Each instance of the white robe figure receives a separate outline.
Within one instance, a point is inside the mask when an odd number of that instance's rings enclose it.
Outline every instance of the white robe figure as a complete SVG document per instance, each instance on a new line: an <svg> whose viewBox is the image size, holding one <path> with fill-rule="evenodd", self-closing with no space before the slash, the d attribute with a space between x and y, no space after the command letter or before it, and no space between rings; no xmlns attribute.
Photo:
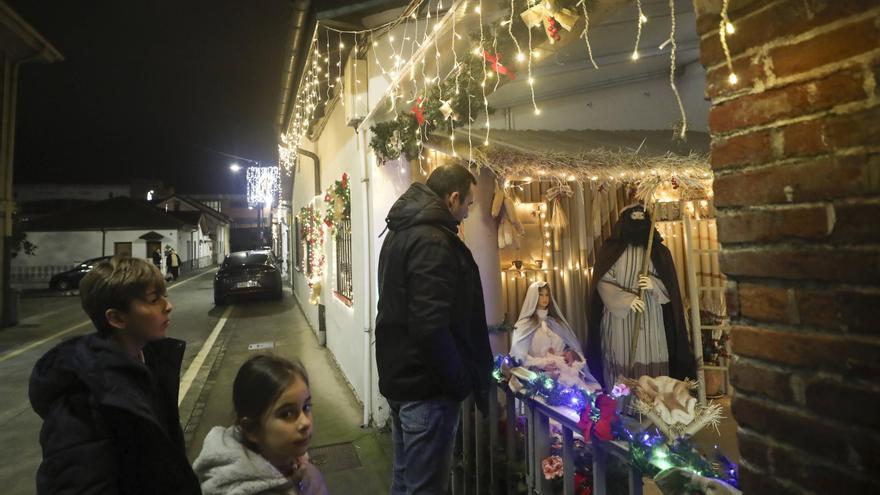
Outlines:
<svg viewBox="0 0 880 495"><path fill-rule="evenodd" d="M545 369L554 364L559 372L558 382L567 387L577 386L591 392L601 389L598 383L585 367L586 363L580 343L560 311L551 293L549 307L542 310L537 307L541 288L546 287L547 282L534 282L529 286L518 320L515 324L510 352L511 356L523 362L523 366ZM570 364L565 363L563 352L568 348L580 357L580 361L575 360Z"/></svg>
<svg viewBox="0 0 880 495"><path fill-rule="evenodd" d="M604 312L601 325L605 380L611 383L619 377L628 375L627 365L635 323L636 313L631 310L631 304L638 294L638 278L641 272L645 250L640 247L628 246L612 267L602 278L598 286L598 292L604 304ZM635 367L634 376L647 375L653 377L669 375L667 342L664 325L662 305L670 302L666 287L660 279L653 275L653 263L648 263L654 289L645 293L646 308L641 317L641 331L634 361Z"/></svg>

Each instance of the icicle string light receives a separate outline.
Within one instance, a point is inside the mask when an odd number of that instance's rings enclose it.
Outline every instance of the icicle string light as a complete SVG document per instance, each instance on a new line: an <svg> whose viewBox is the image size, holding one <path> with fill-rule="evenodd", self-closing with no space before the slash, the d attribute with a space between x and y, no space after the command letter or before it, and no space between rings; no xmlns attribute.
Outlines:
<svg viewBox="0 0 880 495"><path fill-rule="evenodd" d="M532 28L528 27L528 51L527 72L528 78L527 82L529 86L531 100L535 116L540 115L541 111L536 105L534 89L534 80L532 77L532 59L533 55L532 42Z"/></svg>
<svg viewBox="0 0 880 495"><path fill-rule="evenodd" d="M581 6L584 17L585 26L582 35L585 41L587 51L589 59L594 68L598 70L598 66L595 61L593 55L589 38L589 15L586 3L586 0L580 0L577 4Z"/></svg>
<svg viewBox="0 0 880 495"><path fill-rule="evenodd" d="M727 35L735 32L734 25L729 21L728 14L728 6L729 0L722 0L721 19L719 27L719 36L723 51L725 55L726 64L729 72L728 80L729 84L733 85L737 84L738 79L733 69L730 51L727 42Z"/></svg>
<svg viewBox="0 0 880 495"><path fill-rule="evenodd" d="M522 51L517 39L514 35L512 30L513 26L513 21L515 9L515 0L510 0L510 16L508 20L508 33L510 37L513 41L516 47L516 57L518 62L522 62L524 58Z"/></svg>
<svg viewBox="0 0 880 495"><path fill-rule="evenodd" d="M637 28L637 33L635 45L634 50L632 56L631 55L632 60L639 60L639 45L642 32L643 23L647 22L647 18L644 14L642 9L641 0L637 0L636 3L638 11Z"/></svg>
<svg viewBox="0 0 880 495"><path fill-rule="evenodd" d="M671 23L670 44L671 42L670 63L670 84L680 111L681 119L681 125L677 136L682 140L686 140L687 130L687 120L686 115L681 98L675 83L675 67L676 51L677 47L675 39L676 18L675 15L675 0L669 0Z"/></svg>
<svg viewBox="0 0 880 495"><path fill-rule="evenodd" d="M490 125L490 118L488 110L488 101L486 91L487 69L485 61L482 61L485 48L485 40L482 11L482 0L479 0L476 9L479 17L480 35L479 50L474 54L481 59L481 64L483 71L483 75L480 87L481 85L483 104L483 109L485 113L485 126L486 124L484 145L489 145Z"/></svg>

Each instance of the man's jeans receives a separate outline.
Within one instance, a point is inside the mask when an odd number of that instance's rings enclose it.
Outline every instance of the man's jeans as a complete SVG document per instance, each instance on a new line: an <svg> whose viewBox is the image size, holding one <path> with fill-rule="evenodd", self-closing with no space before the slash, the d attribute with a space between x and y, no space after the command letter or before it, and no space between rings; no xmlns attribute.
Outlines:
<svg viewBox="0 0 880 495"><path fill-rule="evenodd" d="M439 398L431 400L403 402L389 400L391 412L394 455L391 495L445 495L447 491L457 428L460 414L460 401Z"/></svg>

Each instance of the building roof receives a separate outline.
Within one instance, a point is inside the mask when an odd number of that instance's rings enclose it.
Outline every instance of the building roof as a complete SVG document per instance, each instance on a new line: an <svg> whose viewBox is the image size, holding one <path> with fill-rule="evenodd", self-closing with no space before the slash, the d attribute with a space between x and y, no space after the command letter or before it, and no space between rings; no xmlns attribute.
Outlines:
<svg viewBox="0 0 880 495"><path fill-rule="evenodd" d="M169 229L179 229L189 225L197 225L174 217L159 210L143 201L133 199L126 197L117 197L103 201L90 203L80 207L60 212L27 222L25 227L26 231L70 231L107 229L112 230L133 230L148 229L152 230Z"/></svg>
<svg viewBox="0 0 880 495"><path fill-rule="evenodd" d="M164 212L185 223L190 226L199 226L204 233L207 233L207 224L204 220L205 214L199 210L181 210L177 211Z"/></svg>
<svg viewBox="0 0 880 495"><path fill-rule="evenodd" d="M162 198L153 201L153 204L159 205L173 200L179 200L186 203L192 207L196 208L222 222L232 223L232 218L225 214L216 210L196 199L192 197L176 194L172 194L172 195Z"/></svg>
<svg viewBox="0 0 880 495"><path fill-rule="evenodd" d="M0 44L6 54L13 62L34 57L32 61L36 61L49 63L63 61L63 55L44 38L28 23L24 20L4 2L0 1Z"/></svg>

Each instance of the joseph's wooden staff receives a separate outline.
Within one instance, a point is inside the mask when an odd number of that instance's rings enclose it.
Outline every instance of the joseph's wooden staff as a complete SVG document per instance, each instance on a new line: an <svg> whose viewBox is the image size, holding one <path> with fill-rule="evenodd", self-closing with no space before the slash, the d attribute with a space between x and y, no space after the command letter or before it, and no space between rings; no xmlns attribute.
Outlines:
<svg viewBox="0 0 880 495"><path fill-rule="evenodd" d="M649 269L649 262L651 258L656 219L652 211L655 203L652 198L649 203L645 205L645 213L651 217L651 222L649 234L641 271L642 276L647 276ZM635 361L635 354L638 346L638 342L641 328L641 320L642 312L636 312L630 348L628 368L630 377L636 378L634 369ZM644 301L645 288L639 288L639 298ZM643 311L647 311L647 302L646 305Z"/></svg>

